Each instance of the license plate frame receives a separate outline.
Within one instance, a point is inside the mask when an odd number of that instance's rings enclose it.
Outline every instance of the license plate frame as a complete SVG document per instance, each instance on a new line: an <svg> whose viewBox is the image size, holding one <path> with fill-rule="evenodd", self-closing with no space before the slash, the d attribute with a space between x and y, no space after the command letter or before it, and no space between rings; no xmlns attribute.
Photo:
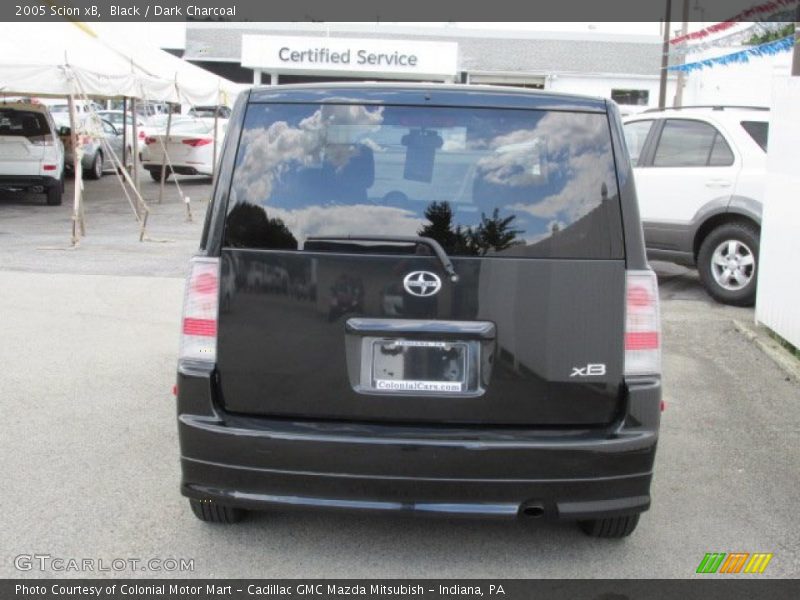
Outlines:
<svg viewBox="0 0 800 600"><path fill-rule="evenodd" d="M467 390L471 358L470 344L462 341L450 341L392 338L372 338L368 346L369 356L369 390L380 393L431 394L462 394Z"/></svg>

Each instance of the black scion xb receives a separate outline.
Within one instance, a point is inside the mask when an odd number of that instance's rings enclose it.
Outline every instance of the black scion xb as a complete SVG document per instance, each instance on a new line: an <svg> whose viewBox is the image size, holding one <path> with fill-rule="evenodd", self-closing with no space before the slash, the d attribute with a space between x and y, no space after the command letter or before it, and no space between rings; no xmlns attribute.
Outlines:
<svg viewBox="0 0 800 600"><path fill-rule="evenodd" d="M204 521L233 522L251 510L305 507L487 517L509 517L575 520L590 536L621 537L630 534L647 508L660 418L660 331L657 282L646 261L633 178L616 105L604 99L478 86L379 84L319 84L256 88L239 96L231 118L198 254L191 262L184 305L177 388L183 491L196 515Z"/></svg>

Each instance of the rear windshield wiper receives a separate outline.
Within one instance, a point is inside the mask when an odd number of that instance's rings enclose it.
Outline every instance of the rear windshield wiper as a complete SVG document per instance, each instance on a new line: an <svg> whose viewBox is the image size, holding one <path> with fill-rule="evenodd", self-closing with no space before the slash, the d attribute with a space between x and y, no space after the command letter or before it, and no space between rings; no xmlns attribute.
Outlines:
<svg viewBox="0 0 800 600"><path fill-rule="evenodd" d="M440 244L435 240L429 237L417 236L365 235L348 235L346 236L314 236L306 238L306 242L331 241L378 242L401 243L410 243L424 245L432 249L452 282L458 282L458 276L450 259Z"/></svg>

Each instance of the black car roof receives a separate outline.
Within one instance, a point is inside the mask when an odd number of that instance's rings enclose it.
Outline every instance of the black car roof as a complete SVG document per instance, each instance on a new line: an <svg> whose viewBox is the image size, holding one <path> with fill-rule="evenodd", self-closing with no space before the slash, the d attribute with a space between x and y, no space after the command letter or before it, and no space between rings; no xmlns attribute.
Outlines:
<svg viewBox="0 0 800 600"><path fill-rule="evenodd" d="M453 84L418 83L374 83L370 82L354 83L350 82L285 85L256 87L251 89L249 101L259 103L319 103L323 102L357 104L418 105L529 109L598 112L607 112L606 102L603 98L500 86Z"/></svg>

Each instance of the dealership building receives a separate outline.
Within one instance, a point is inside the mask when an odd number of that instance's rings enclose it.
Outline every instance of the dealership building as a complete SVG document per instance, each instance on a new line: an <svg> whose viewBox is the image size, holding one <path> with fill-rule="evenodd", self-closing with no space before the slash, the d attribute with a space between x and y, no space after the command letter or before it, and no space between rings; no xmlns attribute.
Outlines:
<svg viewBox="0 0 800 600"><path fill-rule="evenodd" d="M657 106L662 46L658 36L597 33L590 31L576 33L466 29L453 26L406 26L372 23L190 23L186 24L185 59L236 82L262 84L283 84L351 80L396 81L434 81L470 84L493 84L608 97L633 110ZM672 93L673 76L669 77L668 99Z"/></svg>

